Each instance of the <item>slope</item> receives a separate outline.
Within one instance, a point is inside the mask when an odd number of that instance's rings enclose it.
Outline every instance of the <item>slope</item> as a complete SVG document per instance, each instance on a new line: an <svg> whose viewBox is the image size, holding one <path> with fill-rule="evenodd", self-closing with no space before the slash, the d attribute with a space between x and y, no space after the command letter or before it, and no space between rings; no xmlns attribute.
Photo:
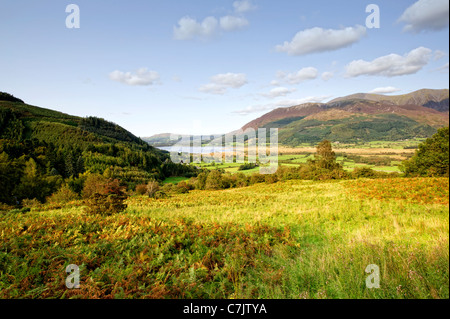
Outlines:
<svg viewBox="0 0 450 319"><path fill-rule="evenodd" d="M448 113L448 90L429 90L425 89L401 96L386 96L371 94L356 94L333 100L327 103L308 103L286 108L278 108L246 124L242 129L253 128L279 128L279 143L294 146L303 143L315 143L325 138L335 141L348 142L383 140L401 140L419 137L423 138L430 137L439 127L448 126L449 122Z"/></svg>

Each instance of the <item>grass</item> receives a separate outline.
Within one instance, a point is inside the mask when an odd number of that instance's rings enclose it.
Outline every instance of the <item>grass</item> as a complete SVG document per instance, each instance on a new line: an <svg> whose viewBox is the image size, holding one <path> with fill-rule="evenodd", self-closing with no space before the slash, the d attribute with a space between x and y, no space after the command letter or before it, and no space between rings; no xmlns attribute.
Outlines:
<svg viewBox="0 0 450 319"><path fill-rule="evenodd" d="M186 177L169 177L167 178L163 181L163 184L167 184L171 183L172 184L176 184L182 181L186 181L190 179Z"/></svg>
<svg viewBox="0 0 450 319"><path fill-rule="evenodd" d="M128 208L123 214L107 217L86 215L80 207L49 211L33 211L26 213L7 213L0 216L0 298L289 298L449 298L449 231L448 178L418 178L412 179L331 181L327 182L291 181L218 191L193 191L157 201L141 195L128 199ZM80 266L81 289L69 290L65 287L65 267L72 263ZM365 284L367 276L365 269L371 263L380 267L380 289L368 289Z"/></svg>
<svg viewBox="0 0 450 319"><path fill-rule="evenodd" d="M366 143L355 148L355 145L339 144L333 145L335 152L338 153L337 161L342 164L344 169L348 171L352 171L357 167L367 167L377 171L392 173L401 173L399 166L402 162L414 153L415 149L404 149L404 147L418 144L420 139L416 140L393 142L377 141ZM295 148L280 146L279 149L278 161L281 165L294 167L306 163L310 159L314 159L315 148L310 146ZM193 165L211 170L216 169L223 169L227 172L234 173L241 172L245 174L251 174L259 171L259 168L243 171L238 170L240 163L202 163L191 164ZM344 154L353 155L358 155L366 157L392 158L390 166L378 166L365 163L358 163L353 160L344 158Z"/></svg>

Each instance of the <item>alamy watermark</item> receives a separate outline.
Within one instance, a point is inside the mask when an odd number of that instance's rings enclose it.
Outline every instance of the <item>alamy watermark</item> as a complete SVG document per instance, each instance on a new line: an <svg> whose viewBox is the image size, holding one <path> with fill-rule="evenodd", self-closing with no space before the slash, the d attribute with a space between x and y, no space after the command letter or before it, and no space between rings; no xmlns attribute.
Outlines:
<svg viewBox="0 0 450 319"><path fill-rule="evenodd" d="M80 9L78 5L74 4L70 4L66 6L65 12L70 14L66 17L65 24L68 29L78 28L76 29L80 28Z"/></svg>
<svg viewBox="0 0 450 319"><path fill-rule="evenodd" d="M366 8L366 13L370 13L371 14L367 16L366 21L366 27L369 29L376 28L376 29L380 28L380 9L378 5L374 4L369 4Z"/></svg>
<svg viewBox="0 0 450 319"><path fill-rule="evenodd" d="M66 267L66 272L68 275L65 282L67 288L70 289L79 289L80 287L80 271L78 266L74 264L71 264Z"/></svg>
<svg viewBox="0 0 450 319"><path fill-rule="evenodd" d="M261 174L272 174L276 172L278 168L278 129L271 128L269 132L266 128L256 130L252 128L249 128L244 131L236 131L231 134L204 136L183 136L171 134L170 139L177 142L171 149L170 155L172 162L185 164L194 163L246 163L253 163L257 165Z"/></svg>
<svg viewBox="0 0 450 319"><path fill-rule="evenodd" d="M374 264L371 264L366 267L365 272L369 274L370 274L366 279L366 287L370 289L376 288L380 288L380 271L379 266L378 266Z"/></svg>

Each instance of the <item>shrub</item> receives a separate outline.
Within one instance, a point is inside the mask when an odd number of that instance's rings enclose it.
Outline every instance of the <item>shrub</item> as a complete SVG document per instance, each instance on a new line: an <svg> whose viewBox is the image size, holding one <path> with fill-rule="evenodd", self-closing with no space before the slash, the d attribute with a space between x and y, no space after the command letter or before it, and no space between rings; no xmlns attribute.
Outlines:
<svg viewBox="0 0 450 319"><path fill-rule="evenodd" d="M208 175L206 179L205 186L206 189L211 190L217 190L222 188L222 174L221 172L217 170L212 170Z"/></svg>
<svg viewBox="0 0 450 319"><path fill-rule="evenodd" d="M254 163L246 163L244 164L239 166L238 171L249 170L254 168L258 166Z"/></svg>
<svg viewBox="0 0 450 319"><path fill-rule="evenodd" d="M269 174L265 175L265 183L268 184L272 184L277 182L278 181L277 176L278 175L272 174Z"/></svg>
<svg viewBox="0 0 450 319"><path fill-rule="evenodd" d="M47 202L51 204L64 204L79 199L79 197L77 193L70 189L69 185L65 184L56 192L47 198Z"/></svg>
<svg viewBox="0 0 450 319"><path fill-rule="evenodd" d="M238 173L233 176L234 178L235 176L235 187L245 187L249 185L249 179L245 174L241 173Z"/></svg>
<svg viewBox="0 0 450 319"><path fill-rule="evenodd" d="M119 181L116 179L109 179L99 188L99 192L97 192L90 196L85 202L87 206L86 212L90 214L98 214L108 216L124 211L128 206L123 202L128 198L124 191L124 187L120 185Z"/></svg>
<svg viewBox="0 0 450 319"><path fill-rule="evenodd" d="M82 196L84 199L88 199L96 193L102 193L104 189L105 184L107 180L104 176L97 174L92 174L88 175L84 184L82 192Z"/></svg>
<svg viewBox="0 0 450 319"><path fill-rule="evenodd" d="M189 192L189 188L188 184L184 181L182 181L178 183L175 188L177 193L182 194L188 193Z"/></svg>
<svg viewBox="0 0 450 319"><path fill-rule="evenodd" d="M251 185L258 183L264 183L265 181L265 175L257 173L253 173L250 178L250 182L249 180L250 185Z"/></svg>
<svg viewBox="0 0 450 319"><path fill-rule="evenodd" d="M42 203L38 200L34 198L35 199L26 199L22 200L22 207L26 208L35 209L41 209L42 207Z"/></svg>
<svg viewBox="0 0 450 319"><path fill-rule="evenodd" d="M166 185L165 183L161 189L161 191L167 194L167 193L171 193L173 191L174 185L171 183L167 183Z"/></svg>
<svg viewBox="0 0 450 319"><path fill-rule="evenodd" d="M141 195L145 195L147 192L147 185L145 184L140 184L136 186L136 190L135 188L137 194Z"/></svg>
<svg viewBox="0 0 450 319"><path fill-rule="evenodd" d="M378 176L377 172L376 172L370 168L366 167L356 167L351 174L353 178L375 178Z"/></svg>

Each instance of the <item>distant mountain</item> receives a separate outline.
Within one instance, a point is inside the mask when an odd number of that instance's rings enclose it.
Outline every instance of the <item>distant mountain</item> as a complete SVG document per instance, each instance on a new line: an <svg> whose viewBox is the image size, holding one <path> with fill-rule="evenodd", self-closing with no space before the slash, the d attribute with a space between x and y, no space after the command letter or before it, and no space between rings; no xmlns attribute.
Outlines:
<svg viewBox="0 0 450 319"><path fill-rule="evenodd" d="M159 147L172 146L178 143L183 138L189 138L193 137L195 139L200 139L205 143L206 143L211 140L211 136L209 135L199 135L195 136L178 134L166 133L160 133L162 134L157 134L150 137L142 137L142 140L155 147ZM178 140L171 139L171 136L179 136Z"/></svg>
<svg viewBox="0 0 450 319"><path fill-rule="evenodd" d="M381 140L399 140L417 137L430 137L438 128L449 124L449 89L435 90L423 89L409 94L394 96L361 93L335 99L327 103L308 103L290 107L276 109L244 125L242 129L253 128L279 128L279 143L295 146L302 143L315 143L325 138L335 141L346 142Z"/></svg>
<svg viewBox="0 0 450 319"><path fill-rule="evenodd" d="M418 105L434 109L441 112L449 112L449 90L447 89L440 90L426 89L422 89L411 93L403 95L389 96L377 94L370 94L360 93L332 100L327 104L332 104L354 100L366 100L375 101L399 105Z"/></svg>

